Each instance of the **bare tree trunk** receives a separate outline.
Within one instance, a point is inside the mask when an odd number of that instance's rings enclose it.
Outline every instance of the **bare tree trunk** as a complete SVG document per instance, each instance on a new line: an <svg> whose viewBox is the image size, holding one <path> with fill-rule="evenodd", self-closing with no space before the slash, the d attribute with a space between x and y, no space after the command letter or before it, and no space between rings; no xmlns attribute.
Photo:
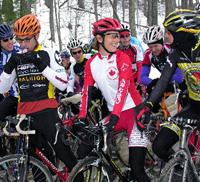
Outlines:
<svg viewBox="0 0 200 182"><path fill-rule="evenodd" d="M119 0L113 0L113 18L117 19L118 18L116 14L117 10L117 1Z"/></svg>
<svg viewBox="0 0 200 182"><path fill-rule="evenodd" d="M188 7L188 0L181 0L182 8L187 9Z"/></svg>
<svg viewBox="0 0 200 182"><path fill-rule="evenodd" d="M85 7L84 0L78 0L78 7L84 9L85 9Z"/></svg>
<svg viewBox="0 0 200 182"><path fill-rule="evenodd" d="M50 27L51 37L51 41L54 41L55 43L55 36L54 21L54 8L53 10L54 6L54 5L53 1L55 0L45 0L45 2L46 6L50 9L49 13Z"/></svg>
<svg viewBox="0 0 200 182"><path fill-rule="evenodd" d="M148 14L148 1L146 0L144 0L144 14L147 18Z"/></svg>
<svg viewBox="0 0 200 182"><path fill-rule="evenodd" d="M196 4L192 2L194 1L189 1L189 5L188 3L189 9L193 10L191 9L194 9L195 5Z"/></svg>
<svg viewBox="0 0 200 182"><path fill-rule="evenodd" d="M54 1L55 11L56 25L58 38L59 48L59 50L62 50L62 42L61 38L60 23L60 12L58 6L59 8L58 3L60 3L55 1L57 0Z"/></svg>
<svg viewBox="0 0 200 182"><path fill-rule="evenodd" d="M136 28L135 23L135 1L131 0L129 0L129 22L131 30L131 34L135 36L137 36L136 34L136 30L135 26Z"/></svg>
<svg viewBox="0 0 200 182"><path fill-rule="evenodd" d="M120 21L119 17L117 13L113 3L112 0L109 0L110 3L113 9L113 17L114 17Z"/></svg>
<svg viewBox="0 0 200 182"><path fill-rule="evenodd" d="M148 25L152 25L152 21L153 23L152 18L152 0L148 0L148 4L147 17L147 21Z"/></svg>
<svg viewBox="0 0 200 182"><path fill-rule="evenodd" d="M126 1L122 0L122 19L123 23L125 19L125 2Z"/></svg>
<svg viewBox="0 0 200 182"><path fill-rule="evenodd" d="M98 11L97 6L98 0L93 0L94 8L95 18L97 22L98 19Z"/></svg>
<svg viewBox="0 0 200 182"><path fill-rule="evenodd" d="M165 14L167 15L171 12L175 10L176 6L176 1L172 0L166 0L165 3Z"/></svg>
<svg viewBox="0 0 200 182"><path fill-rule="evenodd" d="M157 25L158 23L158 0L153 0L152 3L152 25Z"/></svg>
<svg viewBox="0 0 200 182"><path fill-rule="evenodd" d="M100 0L100 7L104 6L103 5L103 0Z"/></svg>

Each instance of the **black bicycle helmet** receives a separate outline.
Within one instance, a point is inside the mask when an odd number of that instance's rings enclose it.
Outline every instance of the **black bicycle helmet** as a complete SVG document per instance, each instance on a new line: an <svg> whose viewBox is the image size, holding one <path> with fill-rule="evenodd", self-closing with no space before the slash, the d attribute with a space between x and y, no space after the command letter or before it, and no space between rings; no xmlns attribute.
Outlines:
<svg viewBox="0 0 200 182"><path fill-rule="evenodd" d="M181 31L190 33L195 34L196 34L200 33L200 17L199 13L196 12L198 11L194 11L186 9L180 9L175 11L174 11L169 14L165 19L163 24L166 29L173 32L179 32Z"/></svg>

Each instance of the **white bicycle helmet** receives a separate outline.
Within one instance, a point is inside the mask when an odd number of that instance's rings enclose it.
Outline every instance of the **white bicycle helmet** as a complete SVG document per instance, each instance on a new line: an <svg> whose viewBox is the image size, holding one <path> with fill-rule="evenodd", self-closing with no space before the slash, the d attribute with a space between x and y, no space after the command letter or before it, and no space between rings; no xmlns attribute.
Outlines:
<svg viewBox="0 0 200 182"><path fill-rule="evenodd" d="M75 49L81 47L82 49L82 42L80 40L76 39L72 38L74 39L71 39L69 43L67 44L67 48L71 50L71 49Z"/></svg>
<svg viewBox="0 0 200 182"><path fill-rule="evenodd" d="M163 32L160 26L155 25L150 27L149 27L146 32L143 36L143 40L145 44L151 44L156 42L162 39L163 39Z"/></svg>
<svg viewBox="0 0 200 182"><path fill-rule="evenodd" d="M126 23L121 23L122 29L122 31L130 31L130 25Z"/></svg>

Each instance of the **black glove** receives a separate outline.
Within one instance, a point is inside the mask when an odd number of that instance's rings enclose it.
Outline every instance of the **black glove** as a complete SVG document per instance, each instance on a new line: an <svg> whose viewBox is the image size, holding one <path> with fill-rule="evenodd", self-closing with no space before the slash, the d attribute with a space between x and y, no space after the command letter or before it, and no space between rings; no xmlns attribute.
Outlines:
<svg viewBox="0 0 200 182"><path fill-rule="evenodd" d="M153 104L150 102L146 102L144 103L139 104L141 105L136 106L134 110L135 110L136 117L136 121L137 127L140 131L144 131L145 127L145 123L146 125L150 120L150 116L151 112L150 112L153 107Z"/></svg>
<svg viewBox="0 0 200 182"><path fill-rule="evenodd" d="M33 51L35 52L30 52L23 54L25 60L26 59L28 61L33 63L39 70L41 72L48 66L48 62L47 64L48 60L50 63L50 59L48 53L45 51Z"/></svg>
<svg viewBox="0 0 200 182"><path fill-rule="evenodd" d="M20 60L20 55L18 54L14 55L12 55L9 60L4 67L4 72L8 74L11 74L13 70L17 67L17 65Z"/></svg>
<svg viewBox="0 0 200 182"><path fill-rule="evenodd" d="M116 115L112 114L111 115L109 119L109 123L108 121L105 125L107 127L108 131L112 131L119 119L120 118Z"/></svg>
<svg viewBox="0 0 200 182"><path fill-rule="evenodd" d="M149 85L147 87L147 93L150 94L152 90L152 89L156 84L158 80L158 77L157 79L153 79Z"/></svg>

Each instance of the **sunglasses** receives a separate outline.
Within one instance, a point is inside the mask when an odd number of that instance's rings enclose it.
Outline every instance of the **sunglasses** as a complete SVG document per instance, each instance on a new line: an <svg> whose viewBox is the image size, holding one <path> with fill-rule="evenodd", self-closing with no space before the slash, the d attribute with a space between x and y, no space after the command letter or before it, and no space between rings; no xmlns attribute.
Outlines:
<svg viewBox="0 0 200 182"><path fill-rule="evenodd" d="M30 41L34 36L30 37L27 37L23 39L16 37L16 41L20 43L25 42L30 42Z"/></svg>
<svg viewBox="0 0 200 182"><path fill-rule="evenodd" d="M107 33L103 35L111 35L112 38L120 38L120 37L119 33Z"/></svg>
<svg viewBox="0 0 200 182"><path fill-rule="evenodd" d="M72 52L73 56L74 55L82 53L82 50L78 50L80 51Z"/></svg>
<svg viewBox="0 0 200 182"><path fill-rule="evenodd" d="M129 38L131 36L129 35L120 35L120 38Z"/></svg>
<svg viewBox="0 0 200 182"><path fill-rule="evenodd" d="M8 42L9 40L13 40L14 37L11 37L9 38L1 40L4 42Z"/></svg>

